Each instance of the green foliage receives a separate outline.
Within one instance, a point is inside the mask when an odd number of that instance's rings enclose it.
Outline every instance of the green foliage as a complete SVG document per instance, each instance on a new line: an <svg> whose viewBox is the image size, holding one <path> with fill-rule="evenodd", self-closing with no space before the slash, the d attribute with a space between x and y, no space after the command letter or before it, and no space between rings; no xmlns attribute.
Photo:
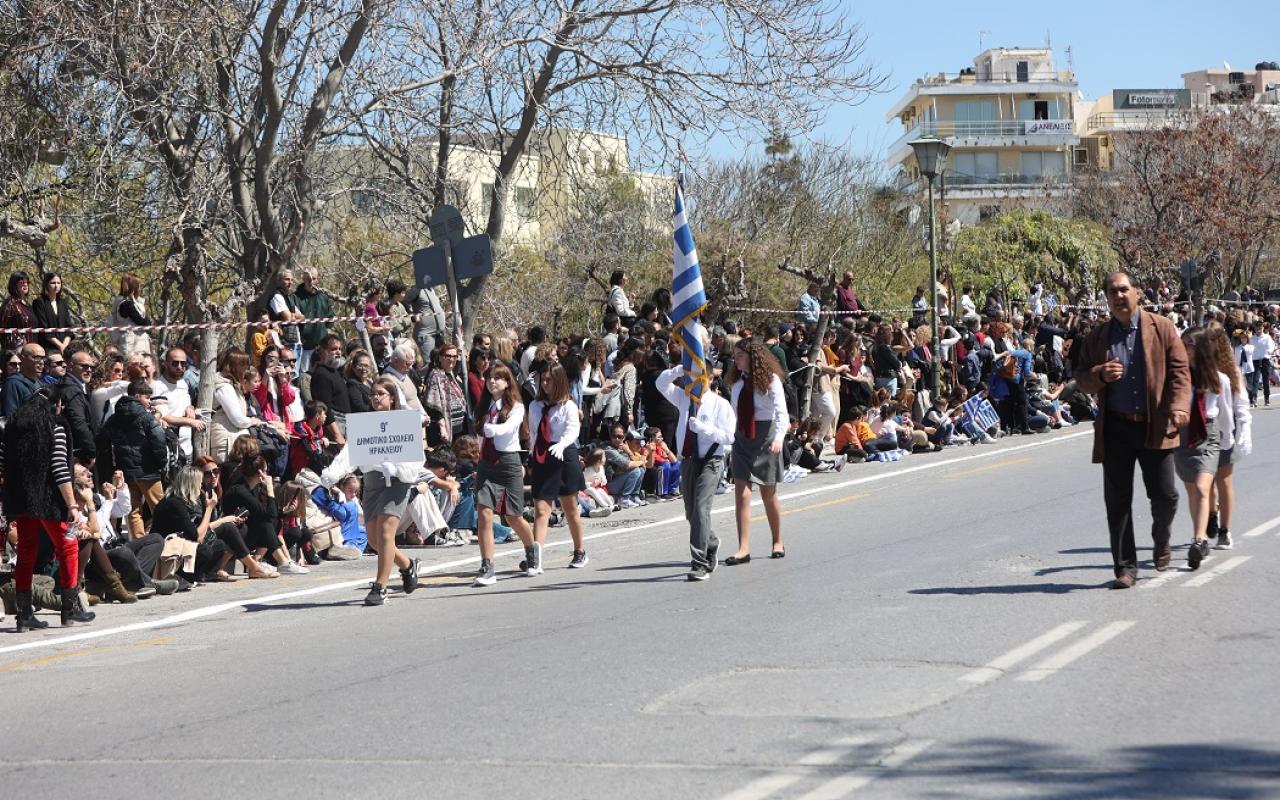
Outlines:
<svg viewBox="0 0 1280 800"><path fill-rule="evenodd" d="M1106 228L1087 220L1058 218L1041 211L1014 210L975 226L962 229L952 240L952 250L946 257L956 284L970 283L983 288L994 287L1011 296L1023 296L1030 285L1040 282L1064 299L1079 300L1088 296L1100 285L1107 272L1117 268L1117 257L1109 242Z"/></svg>

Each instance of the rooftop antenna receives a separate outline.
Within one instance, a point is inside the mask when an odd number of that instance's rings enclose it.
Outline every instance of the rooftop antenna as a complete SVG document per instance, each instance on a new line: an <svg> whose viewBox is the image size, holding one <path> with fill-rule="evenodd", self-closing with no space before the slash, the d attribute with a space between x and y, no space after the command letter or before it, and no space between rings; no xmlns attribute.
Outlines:
<svg viewBox="0 0 1280 800"><path fill-rule="evenodd" d="M1046 29L1045 38L1045 49L1052 49L1051 40L1051 34L1049 30L1050 29Z"/></svg>
<svg viewBox="0 0 1280 800"><path fill-rule="evenodd" d="M1067 60L1068 70L1074 74L1074 64L1072 47L1069 45L1064 48L1064 50Z"/></svg>
<svg viewBox="0 0 1280 800"><path fill-rule="evenodd" d="M992 35L992 32L988 30L981 30L978 32L979 38L979 53L985 52L984 42L986 36Z"/></svg>

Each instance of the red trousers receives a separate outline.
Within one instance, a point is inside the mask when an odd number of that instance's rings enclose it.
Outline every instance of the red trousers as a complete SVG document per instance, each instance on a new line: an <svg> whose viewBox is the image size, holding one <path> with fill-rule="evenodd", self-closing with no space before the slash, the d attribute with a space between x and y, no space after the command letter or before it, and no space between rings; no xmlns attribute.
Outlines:
<svg viewBox="0 0 1280 800"><path fill-rule="evenodd" d="M67 524L63 521L38 519L20 514L15 521L18 533L17 562L15 569L15 589L20 592L31 591L35 563L38 555L39 537L43 534L50 539L59 562L60 588L78 587L78 572L79 552L78 541L75 537L67 538Z"/></svg>

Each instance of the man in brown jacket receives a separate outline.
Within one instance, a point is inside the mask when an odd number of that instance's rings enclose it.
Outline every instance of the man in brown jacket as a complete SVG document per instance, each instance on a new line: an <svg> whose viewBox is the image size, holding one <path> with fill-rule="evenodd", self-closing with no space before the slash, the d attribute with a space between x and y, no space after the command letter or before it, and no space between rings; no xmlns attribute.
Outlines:
<svg viewBox="0 0 1280 800"><path fill-rule="evenodd" d="M1157 571L1167 570L1171 555L1171 524L1176 514L1178 497L1171 454L1178 443L1178 430L1189 422L1191 387L1187 356L1175 326L1164 317L1140 310L1142 294L1125 272L1115 272L1107 277L1106 291L1112 319L1095 327L1086 337L1076 377L1080 390L1098 395L1099 413L1094 429L1093 462L1104 464L1104 494L1115 574L1114 589L1131 588L1137 580L1137 559L1132 512L1134 464L1139 464L1152 512L1153 557Z"/></svg>

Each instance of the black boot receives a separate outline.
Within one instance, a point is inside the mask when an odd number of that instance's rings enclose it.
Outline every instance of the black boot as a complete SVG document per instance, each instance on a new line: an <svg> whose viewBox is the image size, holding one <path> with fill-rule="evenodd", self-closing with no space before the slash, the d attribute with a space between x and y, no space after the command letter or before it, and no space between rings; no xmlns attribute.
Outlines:
<svg viewBox="0 0 1280 800"><path fill-rule="evenodd" d="M85 610L80 601L78 588L60 588L61 606L61 623L64 627L79 623L87 623L92 621L96 618L96 614Z"/></svg>
<svg viewBox="0 0 1280 800"><path fill-rule="evenodd" d="M35 617L31 590L23 592L16 592L15 603L17 607L16 622L16 630L20 633L26 630L34 630L48 628L48 623Z"/></svg>

